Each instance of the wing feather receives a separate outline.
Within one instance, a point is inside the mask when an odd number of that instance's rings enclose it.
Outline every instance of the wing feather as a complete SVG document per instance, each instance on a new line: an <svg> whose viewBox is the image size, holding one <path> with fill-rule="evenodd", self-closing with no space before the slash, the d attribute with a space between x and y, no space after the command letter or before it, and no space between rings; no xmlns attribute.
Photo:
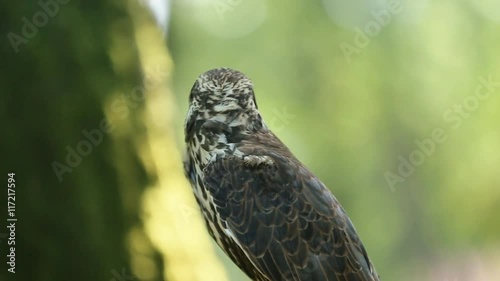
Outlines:
<svg viewBox="0 0 500 281"><path fill-rule="evenodd" d="M257 147L247 151L258 156L269 156L273 164L249 165L241 157L229 156L218 158L207 166L204 171L204 182L212 196L218 214L227 225L237 243L249 259L268 280L276 280L355 281L378 281L379 279L353 226L346 213L335 198L322 183L297 160L292 156L275 149L261 149Z"/></svg>

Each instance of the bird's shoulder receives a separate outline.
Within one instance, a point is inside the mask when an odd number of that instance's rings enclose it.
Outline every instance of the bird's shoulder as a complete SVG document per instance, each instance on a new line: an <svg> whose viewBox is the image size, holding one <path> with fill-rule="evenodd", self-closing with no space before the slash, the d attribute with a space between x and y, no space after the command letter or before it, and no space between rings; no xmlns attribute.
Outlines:
<svg viewBox="0 0 500 281"><path fill-rule="evenodd" d="M344 212L337 200L324 184L303 164L297 159L281 140L270 131L266 130L251 135L240 141L236 147L238 154L227 154L221 157L217 157L205 167L204 174L208 181L219 181L227 185L218 185L218 191L225 188L244 189L248 192L256 192L260 195L266 196L275 192L281 195L280 199L291 197L289 203L297 202L297 197L301 197L299 202L307 203L308 207L300 206L306 208L310 207L319 215L328 217L339 216L334 219L344 220ZM337 222L343 225L345 221Z"/></svg>

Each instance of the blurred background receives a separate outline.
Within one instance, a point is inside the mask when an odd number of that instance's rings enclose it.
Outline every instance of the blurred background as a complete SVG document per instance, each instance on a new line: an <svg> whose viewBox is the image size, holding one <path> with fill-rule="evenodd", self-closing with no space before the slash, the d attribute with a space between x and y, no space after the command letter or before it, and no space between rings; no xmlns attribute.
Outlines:
<svg viewBox="0 0 500 281"><path fill-rule="evenodd" d="M221 252L209 238L182 169L183 125L189 91L197 76L208 69L225 66L245 72L254 82L258 104L268 125L313 172L332 190L349 214L383 280L480 281L500 279L500 131L498 125L500 118L500 1L474 1L323 0L307 1L231 0L104 0L100 1L34 0L4 2L0 11L1 51L0 71L1 169L6 187L9 172L15 172L16 187L15 274L8 272L11 230L7 226L7 186L1 193L0 280L192 281L211 280L229 281L248 280Z"/></svg>

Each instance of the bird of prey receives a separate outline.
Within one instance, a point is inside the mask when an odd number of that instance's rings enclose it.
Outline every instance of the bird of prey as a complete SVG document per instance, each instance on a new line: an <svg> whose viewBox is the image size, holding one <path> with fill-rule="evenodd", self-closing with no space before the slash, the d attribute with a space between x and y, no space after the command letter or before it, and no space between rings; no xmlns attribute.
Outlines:
<svg viewBox="0 0 500 281"><path fill-rule="evenodd" d="M252 280L263 281L376 281L380 280L351 221L338 201L327 188L305 165L301 163L266 125L258 109L252 83L243 73L229 68L218 68L206 72L197 78L189 96L189 108L185 122L185 139L187 150L184 164L186 176L190 182L211 236L223 250Z"/></svg>

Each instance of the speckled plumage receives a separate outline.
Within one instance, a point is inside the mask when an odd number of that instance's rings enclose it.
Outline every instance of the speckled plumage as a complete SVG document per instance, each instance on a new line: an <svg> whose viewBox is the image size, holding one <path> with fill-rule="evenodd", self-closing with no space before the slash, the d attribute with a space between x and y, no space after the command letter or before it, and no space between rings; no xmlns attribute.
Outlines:
<svg viewBox="0 0 500 281"><path fill-rule="evenodd" d="M221 68L208 71L199 77L192 88L189 99L190 105L185 124L185 139L187 146L185 165L186 174L192 185L195 196L203 214L210 234L231 259L253 280L272 281L305 280L324 281L378 281L379 277L370 261L351 221L337 200L319 179L310 172L266 126L258 110L251 81L242 73L228 68Z"/></svg>

